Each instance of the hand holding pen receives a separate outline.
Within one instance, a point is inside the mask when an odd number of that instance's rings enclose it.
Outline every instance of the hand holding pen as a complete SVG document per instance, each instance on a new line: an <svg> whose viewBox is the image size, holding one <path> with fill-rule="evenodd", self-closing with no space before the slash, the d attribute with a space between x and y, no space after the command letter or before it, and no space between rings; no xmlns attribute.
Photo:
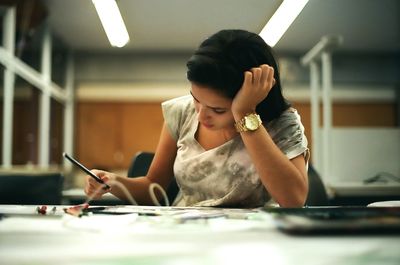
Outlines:
<svg viewBox="0 0 400 265"><path fill-rule="evenodd" d="M86 195L91 198L94 199L99 199L103 196L102 195L110 191L111 188L106 188L103 186L93 178L89 174L86 178L85 188L84 190ZM111 182L115 179L115 175L112 173L100 170L93 169L91 172L97 176L99 178L105 183L111 181Z"/></svg>
<svg viewBox="0 0 400 265"><path fill-rule="evenodd" d="M98 171L96 172L95 170L91 171L84 166L79 162L64 152L63 156L71 162L78 167L84 172L88 174L87 181L91 181L86 185L85 192L87 195L92 196L95 192L96 194L92 197L95 199L100 198L104 193L108 192L111 188L110 186L105 183L109 180L109 177L105 176L105 171ZM99 185L101 185L101 189L100 190Z"/></svg>

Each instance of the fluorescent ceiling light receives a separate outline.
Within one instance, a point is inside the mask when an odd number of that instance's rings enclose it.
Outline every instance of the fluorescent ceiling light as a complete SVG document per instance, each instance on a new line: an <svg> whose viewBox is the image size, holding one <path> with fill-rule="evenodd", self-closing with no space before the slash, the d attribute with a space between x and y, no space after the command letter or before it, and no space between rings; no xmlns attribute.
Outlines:
<svg viewBox="0 0 400 265"><path fill-rule="evenodd" d="M98 14L103 27L105 31L111 45L117 47L122 47L127 44L129 40L129 36L118 7L115 0L92 0Z"/></svg>
<svg viewBox="0 0 400 265"><path fill-rule="evenodd" d="M259 35L264 39L266 43L272 47L276 45L276 44L281 38L285 32L289 27L302 10L306 4L307 4L308 0L284 0L271 18L262 30Z"/></svg>

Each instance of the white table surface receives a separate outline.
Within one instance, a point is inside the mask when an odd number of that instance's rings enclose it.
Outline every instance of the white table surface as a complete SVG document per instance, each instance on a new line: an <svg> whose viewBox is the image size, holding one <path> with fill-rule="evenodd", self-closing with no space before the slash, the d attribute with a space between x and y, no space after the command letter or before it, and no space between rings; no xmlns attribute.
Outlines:
<svg viewBox="0 0 400 265"><path fill-rule="evenodd" d="M180 208L138 207L146 211L163 211L161 216L140 216L136 214L114 215L92 215L79 218L63 213L64 206L57 206L54 213L43 215L36 214L35 206L0 205L0 212L12 214L0 220L0 263L5 265L24 264L150 264L295 264L333 264L363 264L400 264L400 235L365 235L298 236L289 235L277 230L271 215L257 210L227 209L212 211L205 208ZM223 213L225 217L184 221L183 217L214 213ZM120 211L138 209L132 206L123 206L114 209Z"/></svg>

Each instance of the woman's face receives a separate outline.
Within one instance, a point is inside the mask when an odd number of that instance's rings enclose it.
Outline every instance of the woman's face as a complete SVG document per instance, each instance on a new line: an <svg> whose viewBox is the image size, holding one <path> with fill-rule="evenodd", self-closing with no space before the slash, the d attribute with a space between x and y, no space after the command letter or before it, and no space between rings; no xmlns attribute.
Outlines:
<svg viewBox="0 0 400 265"><path fill-rule="evenodd" d="M232 100L219 94L214 90L210 88L206 87L200 86L192 82L191 89L191 93L193 97L194 102L196 111L198 114L198 119L201 125L208 129L213 130L226 129L230 129L234 128L234 119L232 114L231 109Z"/></svg>

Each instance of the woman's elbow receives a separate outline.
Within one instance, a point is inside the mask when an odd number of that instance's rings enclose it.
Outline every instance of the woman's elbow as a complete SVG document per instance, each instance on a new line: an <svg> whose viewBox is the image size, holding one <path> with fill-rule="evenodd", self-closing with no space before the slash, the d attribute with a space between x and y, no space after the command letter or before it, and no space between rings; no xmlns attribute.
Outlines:
<svg viewBox="0 0 400 265"><path fill-rule="evenodd" d="M295 208L299 208L304 206L308 195L308 186L305 184L297 188L292 194L292 196L285 196L278 201L276 202L281 206L279 207Z"/></svg>

